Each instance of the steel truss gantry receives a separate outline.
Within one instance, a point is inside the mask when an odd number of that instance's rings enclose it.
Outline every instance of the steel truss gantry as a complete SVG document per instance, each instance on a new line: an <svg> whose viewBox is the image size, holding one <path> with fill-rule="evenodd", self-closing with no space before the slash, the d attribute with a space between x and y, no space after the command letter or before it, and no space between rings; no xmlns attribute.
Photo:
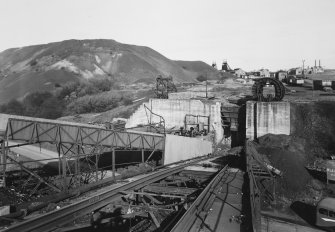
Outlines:
<svg viewBox="0 0 335 232"><path fill-rule="evenodd" d="M65 190L76 187L85 183L89 183L93 181L97 181L103 177L103 170L99 170L98 163L100 155L105 152L112 152L113 160L113 177L115 174L115 150L142 150L142 162L144 162L144 151L151 151L151 155L147 158L149 159L155 151L160 151L164 152L165 138L164 134L158 134L141 132L115 131L111 130L84 124L62 123L59 121L31 119L9 118L4 136L2 142L1 171L3 183L5 183L6 169L6 163L11 160L8 156L8 142L11 141L19 142L19 146L34 144L49 143L53 144L57 147L59 176L61 184L60 189ZM40 180L38 187L41 182L46 182L42 178L33 176ZM54 189L57 190L55 186L50 184Z"/></svg>

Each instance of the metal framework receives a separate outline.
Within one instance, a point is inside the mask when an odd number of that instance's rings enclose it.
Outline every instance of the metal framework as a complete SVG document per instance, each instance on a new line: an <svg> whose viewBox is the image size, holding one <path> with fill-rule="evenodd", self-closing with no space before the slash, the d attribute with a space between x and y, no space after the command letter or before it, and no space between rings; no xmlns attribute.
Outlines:
<svg viewBox="0 0 335 232"><path fill-rule="evenodd" d="M229 66L227 60L223 60L222 67L222 71L223 71L227 72L232 71L231 67Z"/></svg>
<svg viewBox="0 0 335 232"><path fill-rule="evenodd" d="M207 214L203 212L208 212L210 208L211 208L215 198L218 194L220 187L225 184L229 175L228 169L228 165L221 169L219 173L215 176L201 193L188 209L179 221L175 225L170 232L178 232L182 231L186 232L189 231L193 231L195 225L201 225L204 221L206 215Z"/></svg>
<svg viewBox="0 0 335 232"><path fill-rule="evenodd" d="M205 127L208 133L210 130L210 116L197 115L187 114L185 116L184 122L186 131L188 128L188 126L196 126L200 124L198 123L203 123L204 129Z"/></svg>
<svg viewBox="0 0 335 232"><path fill-rule="evenodd" d="M82 216L96 211L109 204L118 197L123 196L125 192L133 192L143 188L153 183L183 171L185 167L189 166L203 160L208 159L208 157L200 157L192 161L189 161L176 166L171 167L167 169L163 169L153 172L133 181L120 185L114 187L105 191L99 192L95 195L81 200L70 205L40 216L16 224L8 228L6 231L10 232L35 231L37 232L53 231L64 225L74 221ZM172 195L171 191L168 195Z"/></svg>
<svg viewBox="0 0 335 232"><path fill-rule="evenodd" d="M166 133L165 120L162 116L155 113L149 108L144 104L144 107L148 122L148 124L150 132L153 130L156 133L161 133L165 134ZM152 119L153 115L154 116L159 118L159 122L153 122Z"/></svg>
<svg viewBox="0 0 335 232"><path fill-rule="evenodd" d="M277 101L281 101L283 98L285 94L285 87L282 83L282 82L274 78L257 78L259 79L254 79L255 82L253 86L252 87L252 91L254 100L256 100L264 102ZM275 89L275 94L274 96L270 94L266 96L263 95L263 87L267 85L273 85Z"/></svg>
<svg viewBox="0 0 335 232"><path fill-rule="evenodd" d="M101 179L104 173L98 167L99 156L104 152L112 151L113 161L113 175L115 172L115 149L130 150L142 150L142 157L145 150L152 151L150 158L155 151L164 151L165 136L161 134L147 133L143 132L139 133L135 132L119 131L115 131L97 127L85 126L56 122L8 118L7 127L2 144L2 153L0 166L2 167L2 179L4 185L5 183L6 169L6 165L8 158L8 141L18 141L24 145L42 143L50 143L56 145L58 154L58 168L63 190L66 190L70 188ZM37 178L39 181L44 183L43 178ZM55 187L55 190L59 188Z"/></svg>
<svg viewBox="0 0 335 232"><path fill-rule="evenodd" d="M267 165L260 159L259 154L256 150L253 142L247 140L246 147L246 164L249 181L250 193L250 200L252 217L253 231L260 231L261 225L261 201L271 202L275 200L275 174L273 173L274 169L269 169L269 165Z"/></svg>
<svg viewBox="0 0 335 232"><path fill-rule="evenodd" d="M158 98L167 99L168 97L168 93L171 92L177 92L177 89L173 82L173 80L171 76L164 78L160 75L156 78L156 86L155 93L157 97Z"/></svg>
<svg viewBox="0 0 335 232"><path fill-rule="evenodd" d="M230 131L238 131L238 123L239 107L233 106L226 106L222 105L221 108L221 119L222 125L224 128L229 128Z"/></svg>

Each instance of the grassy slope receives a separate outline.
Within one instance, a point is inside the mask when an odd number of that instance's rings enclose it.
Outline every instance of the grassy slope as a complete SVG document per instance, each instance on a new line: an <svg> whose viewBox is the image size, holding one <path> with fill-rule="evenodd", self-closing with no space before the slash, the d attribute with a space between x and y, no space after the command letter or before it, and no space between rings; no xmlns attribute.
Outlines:
<svg viewBox="0 0 335 232"><path fill-rule="evenodd" d="M51 70L43 73L37 72L32 72L12 75L10 78L6 78L0 81L0 104L8 101L14 98L23 98L27 94L32 92L44 90L47 91L55 91L55 83L59 83L61 84L70 81L78 80L78 76L77 76L72 73L66 71L60 70Z"/></svg>
<svg viewBox="0 0 335 232"><path fill-rule="evenodd" d="M6 102L12 98L22 98L25 94L39 90L52 90L55 83L61 84L68 81L83 78L86 74L91 77L102 76L112 79L120 83L153 82L159 73L165 76L172 75L175 82L186 82L195 81L195 78L206 70L211 75L216 72L208 65L202 62L185 62L180 67L180 61L175 62L165 57L159 53L148 47L122 44L112 40L68 40L60 42L6 50L0 54L0 103ZM52 68L56 62L70 62L79 73L76 73L68 67L62 69L58 68ZM30 65L36 61L37 65ZM187 64L187 69L182 68ZM100 69L98 73L96 66Z"/></svg>
<svg viewBox="0 0 335 232"><path fill-rule="evenodd" d="M183 69L184 73L189 73L189 75L201 75L206 76L207 74L208 79L217 79L218 72L216 69L209 65L201 61L174 61Z"/></svg>

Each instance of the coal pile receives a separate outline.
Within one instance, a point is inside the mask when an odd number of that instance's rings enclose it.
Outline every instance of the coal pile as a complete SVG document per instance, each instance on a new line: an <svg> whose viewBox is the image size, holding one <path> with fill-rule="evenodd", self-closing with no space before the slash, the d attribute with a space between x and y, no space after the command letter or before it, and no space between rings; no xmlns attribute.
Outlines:
<svg viewBox="0 0 335 232"><path fill-rule="evenodd" d="M312 179L312 178L305 166L313 160L313 155L311 152L310 146L305 139L286 135L278 135L268 134L259 138L258 145L256 148L259 153L262 154L264 160L268 162L283 173L283 176L276 179L276 192L289 198L296 197L306 190L306 187Z"/></svg>
<svg viewBox="0 0 335 232"><path fill-rule="evenodd" d="M23 202L27 199L28 195L17 192L15 189L1 187L0 190L0 206L11 205L15 205L19 204Z"/></svg>
<svg viewBox="0 0 335 232"><path fill-rule="evenodd" d="M283 172L283 176L276 179L276 191L278 198L282 198L288 201L299 200L306 200L314 199L314 203L321 197L333 195L334 191L332 185L326 186L325 179L318 178L305 168L318 163L325 163L333 155L335 155L335 102L325 101L317 101L319 102L297 103L291 103L291 116L290 120L291 130L291 135L278 135L268 134L259 138L258 141L257 151L262 154L263 158L276 168Z"/></svg>
<svg viewBox="0 0 335 232"><path fill-rule="evenodd" d="M320 101L318 102L311 102L303 104L299 103L291 103L291 132L293 136L302 138L306 139L311 146L309 147L314 157L324 158L328 158L332 155L335 155L335 101Z"/></svg>

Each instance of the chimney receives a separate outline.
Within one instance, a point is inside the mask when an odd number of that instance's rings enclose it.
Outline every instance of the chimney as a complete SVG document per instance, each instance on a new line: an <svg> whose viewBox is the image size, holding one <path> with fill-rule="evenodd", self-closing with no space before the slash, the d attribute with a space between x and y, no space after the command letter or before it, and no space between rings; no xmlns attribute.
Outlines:
<svg viewBox="0 0 335 232"><path fill-rule="evenodd" d="M321 60L319 60L319 67L321 67Z"/></svg>
<svg viewBox="0 0 335 232"><path fill-rule="evenodd" d="M316 59L315 62L315 66L313 67L316 67Z"/></svg>

